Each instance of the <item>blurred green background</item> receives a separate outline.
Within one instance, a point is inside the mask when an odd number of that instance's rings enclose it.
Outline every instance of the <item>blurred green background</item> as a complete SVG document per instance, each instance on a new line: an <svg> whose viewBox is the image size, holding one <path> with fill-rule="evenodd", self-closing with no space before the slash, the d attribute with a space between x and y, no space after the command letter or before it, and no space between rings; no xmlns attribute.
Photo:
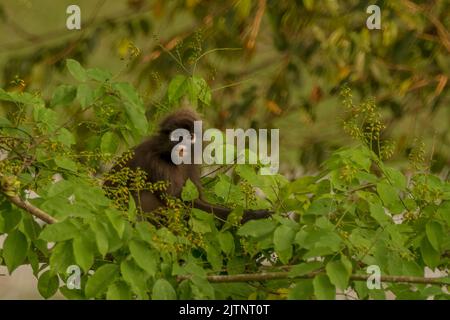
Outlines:
<svg viewBox="0 0 450 320"><path fill-rule="evenodd" d="M246 0L224 1L190 0L52 0L2 0L0 4L0 86L9 90L23 90L40 93L49 100L56 85L73 82L65 68L65 59L74 58L86 67L98 67L108 69L122 81L128 81L137 87L148 107L149 118L160 108L169 81L177 74L195 73L205 78L213 91L212 105L202 110L210 126L220 128L280 128L280 150L281 172L291 178L316 172L332 150L353 142L342 130L344 111L339 96L340 87L346 83L352 90L356 102L373 96L387 126L382 138L396 141L396 152L390 161L404 170L408 169L408 154L419 140L426 144L426 158L433 171L447 179L450 168L450 20L450 1L399 1L305 0ZM66 7L72 4L81 6L82 30L66 30ZM381 30L369 30L366 26L368 4L378 4L381 9ZM196 65L195 59L207 52Z"/></svg>

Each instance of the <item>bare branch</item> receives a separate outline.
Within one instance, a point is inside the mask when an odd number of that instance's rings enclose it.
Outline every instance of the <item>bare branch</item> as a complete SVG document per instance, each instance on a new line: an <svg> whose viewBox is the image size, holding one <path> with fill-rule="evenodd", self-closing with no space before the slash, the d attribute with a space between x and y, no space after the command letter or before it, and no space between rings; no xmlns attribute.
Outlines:
<svg viewBox="0 0 450 320"><path fill-rule="evenodd" d="M211 275L206 278L209 282L221 283L236 282L262 281L294 278L299 279L308 279L312 278L321 273L314 272L299 276L294 276L289 272L262 272L264 273L246 274L224 275ZM438 285L447 285L448 283L441 278L431 278L407 276L394 276L387 275L379 277L382 282L407 283L433 284ZM357 274L350 275L350 280L365 281L372 275ZM189 275L178 276L177 280L180 281L188 279L192 276Z"/></svg>

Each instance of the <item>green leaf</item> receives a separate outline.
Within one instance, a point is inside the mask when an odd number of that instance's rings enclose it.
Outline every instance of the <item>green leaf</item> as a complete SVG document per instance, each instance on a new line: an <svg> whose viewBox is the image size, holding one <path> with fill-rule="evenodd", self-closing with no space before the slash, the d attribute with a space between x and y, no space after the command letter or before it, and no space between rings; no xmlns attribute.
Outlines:
<svg viewBox="0 0 450 320"><path fill-rule="evenodd" d="M127 216L130 222L135 223L136 221L137 216L138 212L137 210L136 203L130 191L129 194L129 201L128 205Z"/></svg>
<svg viewBox="0 0 450 320"><path fill-rule="evenodd" d="M141 135L146 135L148 128L148 122L145 114L145 110L144 105L141 99L135 89L131 84L127 83L115 83L113 87L118 92L124 103L126 113L129 120L131 124L137 131Z"/></svg>
<svg viewBox="0 0 450 320"><path fill-rule="evenodd" d="M91 224L91 228L94 232L95 234L95 238L98 250L102 256L105 256L109 249L108 233L107 232L103 224L97 221L96 221Z"/></svg>
<svg viewBox="0 0 450 320"><path fill-rule="evenodd" d="M384 226L393 220L385 213L383 206L377 203L370 203L369 206L370 211L370 215L382 226Z"/></svg>
<svg viewBox="0 0 450 320"><path fill-rule="evenodd" d="M138 222L135 227L137 231L140 238L146 242L150 244L154 243L153 242L152 238L153 238L155 230L155 227L151 224L148 222L144 221L142 222Z"/></svg>
<svg viewBox="0 0 450 320"><path fill-rule="evenodd" d="M293 229L289 227L284 225L280 225L275 231L273 240L274 244L274 248L278 256L282 263L287 264L292 256L293 250L293 246L292 246L296 233Z"/></svg>
<svg viewBox="0 0 450 320"><path fill-rule="evenodd" d="M57 113L53 110L46 107L42 105L38 105L34 107L33 112L33 118L38 124L41 130L46 130L50 132L53 132L58 126L58 117Z"/></svg>
<svg viewBox="0 0 450 320"><path fill-rule="evenodd" d="M442 226L439 222L435 221L429 221L426 226L426 234L428 238L429 242L436 251L440 252L441 242L445 237L445 234Z"/></svg>
<svg viewBox="0 0 450 320"><path fill-rule="evenodd" d="M38 280L38 290L42 297L46 298L47 299L53 296L57 291L59 287L59 280L58 276L53 274L49 271L45 271L45 272L41 274Z"/></svg>
<svg viewBox="0 0 450 320"><path fill-rule="evenodd" d="M52 99L50 104L51 108L56 106L61 105L65 106L70 104L75 98L77 94L77 90L76 87L69 85L61 85L56 88L52 97Z"/></svg>
<svg viewBox="0 0 450 320"><path fill-rule="evenodd" d="M288 299L289 300L306 300L311 298L311 297L314 293L313 281L310 279L306 279L304 280L300 280L296 282L294 287L293 288L289 290Z"/></svg>
<svg viewBox="0 0 450 320"><path fill-rule="evenodd" d="M146 282L148 277L146 273L141 269L132 261L124 260L121 264L120 269L124 279L127 283L131 285L131 287L136 294L142 299L148 299L147 290L147 286Z"/></svg>
<svg viewBox="0 0 450 320"><path fill-rule="evenodd" d="M244 164L236 167L235 172L242 178L246 180L254 186L262 189L265 194L270 194L269 190L275 187L278 188L278 182L281 186L282 182L277 179L281 176L262 176L257 173L254 166L249 164ZM227 181L231 181L229 178Z"/></svg>
<svg viewBox="0 0 450 320"><path fill-rule="evenodd" d="M66 273L67 268L72 265L76 263L73 254L73 249L71 241L58 242L52 249L52 252L50 258L50 267L52 272L57 273Z"/></svg>
<svg viewBox="0 0 450 320"><path fill-rule="evenodd" d="M377 184L377 192L384 204L392 213L397 214L401 213L404 209L399 199L399 196L396 188L386 183L382 182L381 182Z"/></svg>
<svg viewBox="0 0 450 320"><path fill-rule="evenodd" d="M386 174L394 187L395 187L402 190L406 189L407 182L405 176L398 170L394 168L386 167L384 169Z"/></svg>
<svg viewBox="0 0 450 320"><path fill-rule="evenodd" d="M249 221L240 227L237 234L241 236L249 236L254 237L256 238L265 236L272 233L275 230L276 226L276 222L269 220L262 219L260 220L253 220Z"/></svg>
<svg viewBox="0 0 450 320"><path fill-rule="evenodd" d="M0 89L0 100L3 100L21 104L28 105L36 107L41 108L45 107L45 103L43 99L38 95L33 93L34 94L27 92L18 92L10 91L12 92L7 92L2 89Z"/></svg>
<svg viewBox="0 0 450 320"><path fill-rule="evenodd" d="M94 262L94 246L93 239L89 238L87 234L83 234L73 239L73 251L76 263L86 272L90 269Z"/></svg>
<svg viewBox="0 0 450 320"><path fill-rule="evenodd" d="M92 186L92 184L80 184L75 187L74 194L77 199L83 199L83 202L87 203L95 207L102 206L109 207L111 203L109 199L105 196L104 192L101 188L96 186Z"/></svg>
<svg viewBox="0 0 450 320"><path fill-rule="evenodd" d="M31 240L36 240L40 234L41 228L37 222L33 219L31 215L27 215L29 216L23 217L22 221L23 229L21 229L30 241Z"/></svg>
<svg viewBox="0 0 450 320"><path fill-rule="evenodd" d="M188 202L188 201L192 201L198 198L199 197L199 193L196 186L195 185L190 179L188 179L185 184L185 185L182 190L181 196L182 200Z"/></svg>
<svg viewBox="0 0 450 320"><path fill-rule="evenodd" d="M326 266L326 271L329 278L332 284L333 284L338 288L342 290L348 289L347 288L350 275L347 269L341 261L330 261Z"/></svg>
<svg viewBox="0 0 450 320"><path fill-rule="evenodd" d="M359 299L361 300L367 297L369 290L365 281L354 281L354 288L357 293Z"/></svg>
<svg viewBox="0 0 450 320"><path fill-rule="evenodd" d="M296 235L295 242L301 246L312 251L315 249L319 250L320 253L324 254L328 254L340 251L342 242L341 238L339 236L336 232L324 229L317 230L312 230L308 231L304 230L300 230ZM313 257L312 253L308 251L307 256L309 257Z"/></svg>
<svg viewBox="0 0 450 320"><path fill-rule="evenodd" d="M325 215L329 214L335 210L336 209L336 205L334 204L334 200L329 198L320 198L322 199L315 200L312 202L305 214L318 215Z"/></svg>
<svg viewBox="0 0 450 320"><path fill-rule="evenodd" d="M407 261L403 260L402 263L402 270L401 274L407 276L414 276L419 277L423 276L423 267L422 267L415 261Z"/></svg>
<svg viewBox="0 0 450 320"><path fill-rule="evenodd" d="M314 279L313 281L314 293L317 299L320 300L334 300L335 298L336 292L335 288L331 282L330 281L327 275L317 275Z"/></svg>
<svg viewBox="0 0 450 320"><path fill-rule="evenodd" d="M85 291L86 297L91 298L96 297L105 292L110 284L115 280L119 273L119 267L115 264L105 264L100 267L95 271L94 275L89 278L86 284Z"/></svg>
<svg viewBox="0 0 450 320"><path fill-rule="evenodd" d="M73 192L75 184L73 181L65 180L61 180L57 182L50 184L47 189L47 198L52 198L56 196L60 196L64 198L68 198L69 196L73 194Z"/></svg>
<svg viewBox="0 0 450 320"><path fill-rule="evenodd" d="M203 233L208 233L213 231L215 227L214 226L214 219L213 215L210 214L201 210L194 208L191 211L191 216L190 223L194 232Z"/></svg>
<svg viewBox="0 0 450 320"><path fill-rule="evenodd" d="M74 144L75 144L75 138L73 134L68 130L65 128L61 128L58 132L58 134L56 138L57 141L60 142L66 146L70 146Z"/></svg>
<svg viewBox="0 0 450 320"><path fill-rule="evenodd" d="M93 69L88 69L86 72L86 74L89 79L97 81L102 83L107 81L111 79L112 78L112 74L108 71L97 68L91 68Z"/></svg>
<svg viewBox="0 0 450 320"><path fill-rule="evenodd" d="M27 255L28 247L28 242L26 236L21 232L16 230L8 234L3 245L3 257L7 267L10 274L19 266L23 263Z"/></svg>
<svg viewBox="0 0 450 320"><path fill-rule="evenodd" d="M11 96L8 92L1 88L0 89L0 101L8 101L12 102L13 100ZM6 119L8 122L10 121ZM3 122L3 117L2 120Z"/></svg>
<svg viewBox="0 0 450 320"><path fill-rule="evenodd" d="M105 212L109 220L116 231L119 237L122 238L123 235L125 230L125 221L124 217L117 211L109 210Z"/></svg>
<svg viewBox="0 0 450 320"><path fill-rule="evenodd" d="M351 148L346 156L354 163L356 164L365 171L368 172L370 171L370 167L372 162L371 160L371 156L370 151L366 148Z"/></svg>
<svg viewBox="0 0 450 320"><path fill-rule="evenodd" d="M229 256L234 254L235 246L234 239L233 235L230 232L226 231L225 232L221 232L217 234L217 235L221 249L225 254Z"/></svg>
<svg viewBox="0 0 450 320"><path fill-rule="evenodd" d="M198 89L191 76L187 81L187 93L189 100L191 104L194 108L197 108L198 102Z"/></svg>
<svg viewBox="0 0 450 320"><path fill-rule="evenodd" d="M168 94L167 92L169 103L169 104L173 104L178 102L182 96L183 96L187 93L188 89L188 78L182 75L178 75L173 78L169 84L168 89Z"/></svg>
<svg viewBox="0 0 450 320"><path fill-rule="evenodd" d="M131 300L132 298L132 293L128 285L123 281L117 281L109 286L106 296L107 300Z"/></svg>
<svg viewBox="0 0 450 320"><path fill-rule="evenodd" d="M117 150L119 143L119 139L117 135L113 132L108 131L102 136L101 141L100 148L102 153L114 154Z"/></svg>
<svg viewBox="0 0 450 320"><path fill-rule="evenodd" d="M308 274L322 267L322 263L320 262L315 261L315 262L302 263L297 265L294 265L291 269L289 273L290 276L293 277L301 276L307 274Z"/></svg>
<svg viewBox="0 0 450 320"><path fill-rule="evenodd" d="M195 275L190 278L191 284L191 288L193 292L193 297L197 299L215 299L215 293L214 288L205 278Z"/></svg>
<svg viewBox="0 0 450 320"><path fill-rule="evenodd" d="M85 70L80 64L78 61L71 59L67 59L66 62L67 67L70 73L76 80L81 81L86 81L87 79L86 71Z"/></svg>
<svg viewBox="0 0 450 320"><path fill-rule="evenodd" d="M27 255L27 259L33 271L33 275L37 276L40 270L39 267L39 259L37 254L31 247L28 251ZM0 265L1 263L1 256L0 258Z"/></svg>
<svg viewBox="0 0 450 320"><path fill-rule="evenodd" d="M230 257L227 263L227 271L229 275L243 273L245 269L245 265L246 263L244 259L240 257L235 256L231 256L233 257Z"/></svg>
<svg viewBox="0 0 450 320"><path fill-rule="evenodd" d="M172 245L176 243L177 241L177 237L168 229L164 227L157 230L156 233L157 238L164 242Z"/></svg>
<svg viewBox="0 0 450 320"><path fill-rule="evenodd" d="M136 261L137 265L147 272L150 276L154 277L155 276L160 258L158 252L150 248L146 242L133 240L129 244L130 251L133 258Z"/></svg>
<svg viewBox="0 0 450 320"><path fill-rule="evenodd" d="M233 191L233 186L230 181L226 180L228 178L223 178L223 176L220 176L220 180L214 185L214 193L224 201L227 202L229 201Z"/></svg>
<svg viewBox="0 0 450 320"><path fill-rule="evenodd" d="M10 233L20 222L22 218L22 214L21 214L20 210L15 207L13 207L11 203L7 202L4 202L4 203L0 205L0 233Z"/></svg>
<svg viewBox="0 0 450 320"><path fill-rule="evenodd" d="M442 202L437 211L437 214L441 216L446 222L449 227L450 227L450 201L445 201L443 202Z"/></svg>
<svg viewBox="0 0 450 320"><path fill-rule="evenodd" d="M199 100L204 103L204 104L209 106L211 102L211 91L208 85L204 79L200 77L196 76L194 76L188 80L188 89L191 102L195 105L197 102L197 100Z"/></svg>
<svg viewBox="0 0 450 320"><path fill-rule="evenodd" d="M108 249L111 253L117 250L123 246L123 242L119 237L116 230L115 229L112 224L109 221L104 223L105 229L107 234L109 247Z"/></svg>
<svg viewBox="0 0 450 320"><path fill-rule="evenodd" d="M152 299L155 300L176 300L177 298L176 292L172 286L167 280L163 279L158 279L155 283L152 290Z"/></svg>
<svg viewBox="0 0 450 320"><path fill-rule="evenodd" d="M95 96L94 92L91 88L91 87L86 84L82 83L84 84L80 84L77 88L76 98L79 102L82 108L83 109L84 109L92 104L95 98Z"/></svg>
<svg viewBox="0 0 450 320"><path fill-rule="evenodd" d="M432 269L438 266L440 262L440 256L439 252L435 250L426 237L424 237L421 243L420 249L422 257L426 265Z"/></svg>
<svg viewBox="0 0 450 320"><path fill-rule="evenodd" d="M185 264L184 271L189 274L199 276L197 277L205 278L207 274L204 268L193 261L189 261L186 265Z"/></svg>
<svg viewBox="0 0 450 320"><path fill-rule="evenodd" d="M72 300L86 300L86 298L84 295L83 291L80 289L70 289L66 286L63 286L59 288L59 292L67 299Z"/></svg>
<svg viewBox="0 0 450 320"><path fill-rule="evenodd" d="M385 291L381 289L373 289L368 291L369 295L369 298L372 300L386 300L386 291ZM398 297L397 298L398 300Z"/></svg>
<svg viewBox="0 0 450 320"><path fill-rule="evenodd" d="M78 227L72 223L72 221L68 219L54 224L48 225L43 229L39 237L41 239L50 242L59 242L71 239L78 235L79 231Z"/></svg>
<svg viewBox="0 0 450 320"><path fill-rule="evenodd" d="M342 255L341 256L341 261L344 266L346 269L349 276L352 274L353 268L352 261L351 263L350 259L346 257L348 256Z"/></svg>
<svg viewBox="0 0 450 320"><path fill-rule="evenodd" d="M217 247L212 244L208 243L206 247L207 260L211 265L213 271L220 271L222 267L223 263L223 261L222 256L220 251Z"/></svg>
<svg viewBox="0 0 450 320"><path fill-rule="evenodd" d="M71 171L76 172L77 170L77 163L69 158L62 156L56 156L54 159L56 165L61 168Z"/></svg>
<svg viewBox="0 0 450 320"><path fill-rule="evenodd" d="M311 192L317 179L316 177L310 176L304 176L290 183L288 187L291 193L300 193Z"/></svg>

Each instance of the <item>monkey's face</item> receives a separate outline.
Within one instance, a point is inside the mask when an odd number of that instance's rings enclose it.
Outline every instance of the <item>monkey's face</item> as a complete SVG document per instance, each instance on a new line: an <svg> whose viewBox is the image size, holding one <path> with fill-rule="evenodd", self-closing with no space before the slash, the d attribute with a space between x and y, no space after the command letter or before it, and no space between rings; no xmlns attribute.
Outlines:
<svg viewBox="0 0 450 320"><path fill-rule="evenodd" d="M193 146L196 140L195 132L190 132L186 129L177 129L171 132L170 137L172 147L171 154L171 159L174 164L188 163L192 163L193 159Z"/></svg>
<svg viewBox="0 0 450 320"><path fill-rule="evenodd" d="M197 114L191 110L182 109L169 116L161 123L160 134L160 141L161 139L160 147L166 146L165 153L170 153L171 161L176 164L185 163L192 163L193 157L193 145L198 138L194 132L194 122L200 119Z"/></svg>

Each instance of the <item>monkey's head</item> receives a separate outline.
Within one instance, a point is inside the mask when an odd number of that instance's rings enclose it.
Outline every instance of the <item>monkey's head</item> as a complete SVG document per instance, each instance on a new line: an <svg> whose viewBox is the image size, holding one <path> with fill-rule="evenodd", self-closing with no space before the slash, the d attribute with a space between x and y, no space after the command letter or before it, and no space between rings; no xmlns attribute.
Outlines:
<svg viewBox="0 0 450 320"><path fill-rule="evenodd" d="M172 153L172 149L180 157L193 157L190 153L192 149L191 146L197 139L201 139L201 137L196 137L194 131L194 122L201 120L199 115L191 109L184 108L176 111L168 116L161 122L159 131L160 147L164 148L166 146L165 150L162 150L166 156Z"/></svg>
<svg viewBox="0 0 450 320"><path fill-rule="evenodd" d="M192 133L193 133L194 129L194 121L200 121L200 116L196 112L192 110L187 108L183 108L176 111L169 115L161 122L160 127L160 133L168 135L173 131L177 129L185 129Z"/></svg>

